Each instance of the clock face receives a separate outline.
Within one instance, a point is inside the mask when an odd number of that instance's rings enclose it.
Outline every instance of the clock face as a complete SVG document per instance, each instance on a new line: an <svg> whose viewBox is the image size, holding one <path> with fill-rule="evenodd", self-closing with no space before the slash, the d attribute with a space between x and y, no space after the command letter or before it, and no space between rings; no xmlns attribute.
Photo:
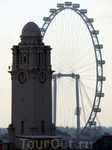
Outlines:
<svg viewBox="0 0 112 150"><path fill-rule="evenodd" d="M41 72L39 75L39 80L41 84L44 84L46 81L47 76L46 75L44 72Z"/></svg>
<svg viewBox="0 0 112 150"><path fill-rule="evenodd" d="M22 72L18 75L18 79L21 84L24 84L25 83L27 79L27 75L23 72Z"/></svg>

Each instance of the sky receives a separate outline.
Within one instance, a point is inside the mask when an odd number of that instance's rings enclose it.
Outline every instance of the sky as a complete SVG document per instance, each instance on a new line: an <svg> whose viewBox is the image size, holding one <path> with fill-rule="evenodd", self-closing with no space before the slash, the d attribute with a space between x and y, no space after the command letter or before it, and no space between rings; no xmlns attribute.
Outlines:
<svg viewBox="0 0 112 150"><path fill-rule="evenodd" d="M15 0L0 0L0 54L0 108L0 126L2 127L6 127L10 124L11 118L11 77L9 73L8 72L8 66L11 66L12 60L12 53L11 49L13 45L17 45L20 41L20 37L23 26L28 22L31 21L35 22L40 27L42 27L43 23L43 17L48 16L50 15L49 10L51 8L56 8L56 4L59 3L63 3L66 1L48 0L28 0ZM100 31L100 33L98 36L100 43L103 44L104 48L102 50L102 54L103 58L106 62L106 65L104 67L104 76L106 77L106 81L104 82L103 91L106 97L102 98L100 106L102 110L102 111L98 116L99 119L102 126L112 126L112 115L111 117L112 111L112 93L111 89L112 77L112 46L111 42L112 28L112 1L110 0L73 0L72 3L78 3L80 4L80 8L84 8L88 10L87 16L90 17L94 18L94 24L93 22L94 27Z"/></svg>

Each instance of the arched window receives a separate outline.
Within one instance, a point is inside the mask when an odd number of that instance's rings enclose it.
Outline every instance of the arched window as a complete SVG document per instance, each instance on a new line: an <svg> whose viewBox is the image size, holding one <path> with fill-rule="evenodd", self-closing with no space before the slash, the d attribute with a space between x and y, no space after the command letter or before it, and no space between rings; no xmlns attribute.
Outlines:
<svg viewBox="0 0 112 150"><path fill-rule="evenodd" d="M22 53L20 53L20 65L22 65Z"/></svg>
<svg viewBox="0 0 112 150"><path fill-rule="evenodd" d="M21 133L24 134L24 121L21 121Z"/></svg>
<svg viewBox="0 0 112 150"><path fill-rule="evenodd" d="M41 51L39 54L38 52L38 65L44 65L44 55Z"/></svg>
<svg viewBox="0 0 112 150"><path fill-rule="evenodd" d="M26 53L23 53L23 64L26 65Z"/></svg>

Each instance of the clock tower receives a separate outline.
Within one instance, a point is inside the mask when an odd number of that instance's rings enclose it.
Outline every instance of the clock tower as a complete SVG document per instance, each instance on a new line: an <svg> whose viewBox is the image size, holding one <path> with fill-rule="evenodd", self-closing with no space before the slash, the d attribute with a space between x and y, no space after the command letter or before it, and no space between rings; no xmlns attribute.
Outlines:
<svg viewBox="0 0 112 150"><path fill-rule="evenodd" d="M12 63L12 70L8 72L10 72L12 80L12 105L11 124L10 124L8 129L9 133L9 142L13 143L15 148L20 148L21 143L20 139L16 138L17 135L54 135L55 128L53 124L52 123L52 90L52 74L53 72L51 68L50 55L51 47L47 45L44 45L44 44L41 39L41 34L38 26L33 22L29 22L23 27L21 35L21 40L19 44L12 47L12 54L13 58Z"/></svg>

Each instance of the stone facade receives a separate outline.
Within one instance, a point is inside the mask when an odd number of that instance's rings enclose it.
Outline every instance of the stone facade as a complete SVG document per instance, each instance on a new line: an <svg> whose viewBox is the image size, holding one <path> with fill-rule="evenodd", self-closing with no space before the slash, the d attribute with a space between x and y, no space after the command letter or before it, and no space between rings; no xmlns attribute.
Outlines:
<svg viewBox="0 0 112 150"><path fill-rule="evenodd" d="M9 133L9 142L12 142L15 148L21 148L21 143L20 139L15 138L15 136L20 135L54 135L55 128L52 122L52 74L53 72L51 68L50 55L50 50L51 50L50 46L45 46L43 42L42 44L41 38L40 31L38 27L35 23L31 22L28 22L24 27L22 31L21 38L21 42L17 45L12 48L13 61L12 64L12 70L8 72L10 72L12 80L12 119L8 129Z"/></svg>

